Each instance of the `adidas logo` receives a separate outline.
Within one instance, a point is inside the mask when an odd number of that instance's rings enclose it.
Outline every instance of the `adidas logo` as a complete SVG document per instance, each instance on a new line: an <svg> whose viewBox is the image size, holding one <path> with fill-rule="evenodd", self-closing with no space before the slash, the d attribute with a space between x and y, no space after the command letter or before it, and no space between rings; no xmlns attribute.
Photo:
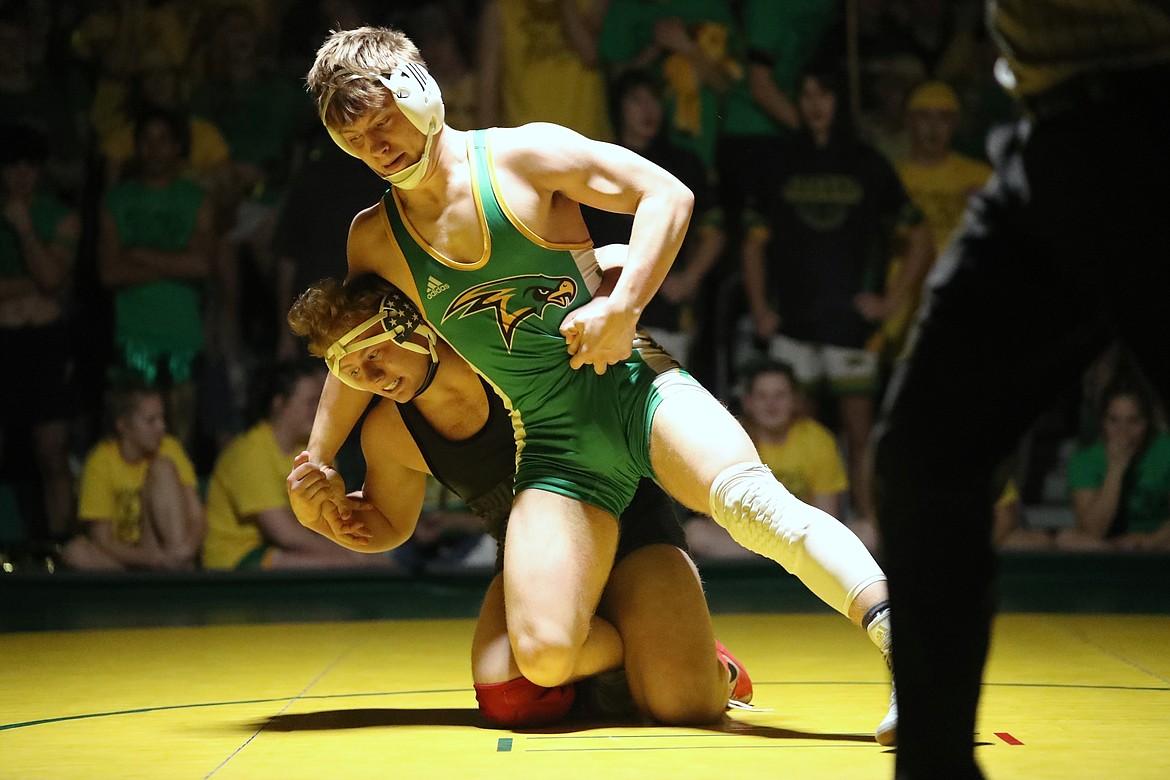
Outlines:
<svg viewBox="0 0 1170 780"><path fill-rule="evenodd" d="M445 291L449 289L449 285L441 282L432 276L428 277L427 290L427 299L431 300Z"/></svg>

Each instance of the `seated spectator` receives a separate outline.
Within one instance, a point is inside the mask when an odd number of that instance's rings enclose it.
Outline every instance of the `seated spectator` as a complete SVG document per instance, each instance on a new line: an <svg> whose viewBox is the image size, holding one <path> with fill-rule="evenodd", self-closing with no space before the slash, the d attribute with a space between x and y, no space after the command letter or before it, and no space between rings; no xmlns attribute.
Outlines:
<svg viewBox="0 0 1170 780"><path fill-rule="evenodd" d="M848 487L844 464L832 433L817 421L797 414L799 387L792 367L785 363L764 358L748 366L743 372L742 423L755 444L762 460L784 486L798 498L836 517L840 516L843 495ZM707 517L693 517L685 525L689 547L697 560L764 560L735 543L723 528ZM871 526L852 529L872 550L875 546L876 535Z"/></svg>
<svg viewBox="0 0 1170 780"><path fill-rule="evenodd" d="M1069 464L1069 481L1077 527L1061 531L1056 538L1056 548L1064 550L1170 550L1170 434L1155 428L1155 404L1144 387L1124 379L1116 382L1104 396L1100 436L1094 443L1076 453Z"/></svg>
<svg viewBox="0 0 1170 780"><path fill-rule="evenodd" d="M124 379L114 384L106 393L106 413L111 435L91 449L81 475L78 518L88 525L84 534L75 537L63 548L62 561L70 568L81 570L139 570L170 571L193 570L207 527L196 487L193 464L176 438L167 435L162 395L138 379Z"/></svg>
<svg viewBox="0 0 1170 780"><path fill-rule="evenodd" d="M253 414L259 421L228 444L213 467L207 499L208 532L202 555L204 569L290 569L387 566L394 565L388 556L362 554L345 548L301 525L292 512L284 479L292 469L295 456L306 447L326 374L320 361L304 359L277 364L272 370L258 373L253 402Z"/></svg>
<svg viewBox="0 0 1170 780"><path fill-rule="evenodd" d="M77 213L44 189L41 179L49 152L46 136L31 124L0 125L0 362L9 367L0 386L0 461L16 461L13 432L31 433L32 457L39 472L46 536L55 540L68 536L72 529L73 482L69 466L69 421L76 406L74 376L75 356L67 314L80 224ZM30 354L38 357L36 371L16 370Z"/></svg>

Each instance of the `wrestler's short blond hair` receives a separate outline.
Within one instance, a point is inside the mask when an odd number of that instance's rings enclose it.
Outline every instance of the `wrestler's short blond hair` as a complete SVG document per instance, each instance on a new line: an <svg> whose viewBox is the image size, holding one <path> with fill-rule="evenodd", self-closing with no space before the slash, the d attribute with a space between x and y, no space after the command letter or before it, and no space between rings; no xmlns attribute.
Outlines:
<svg viewBox="0 0 1170 780"><path fill-rule="evenodd" d="M415 44L401 31L386 27L360 27L349 30L332 31L318 50L307 77L307 86L323 122L330 127L341 127L352 123L360 116L383 105L387 89L376 78L389 72L402 63L413 63L425 66L425 62Z"/></svg>

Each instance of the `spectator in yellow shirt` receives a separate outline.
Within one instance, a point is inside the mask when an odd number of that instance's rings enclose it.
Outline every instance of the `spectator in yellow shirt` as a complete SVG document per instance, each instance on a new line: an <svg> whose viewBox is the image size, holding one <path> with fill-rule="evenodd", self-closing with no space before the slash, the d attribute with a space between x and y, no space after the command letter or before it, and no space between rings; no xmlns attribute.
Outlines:
<svg viewBox="0 0 1170 780"><path fill-rule="evenodd" d="M373 556L348 550L302 526L291 510L284 480L293 467L294 456L306 447L326 373L319 360L282 362L269 371L258 372L253 401L253 416L258 422L228 443L213 468L207 499L209 530L203 549L203 564L205 569L270 569L393 566L393 560L385 556Z"/></svg>
<svg viewBox="0 0 1170 780"><path fill-rule="evenodd" d="M907 194L922 211L934 241L936 258L941 255L960 223L969 198L986 184L992 173L989 164L956 152L951 146L959 121L961 107L955 91L944 81L926 81L911 93L905 114L910 144L908 155L896 162L896 168ZM899 312L885 321L882 327L883 344L888 358L895 357L904 343L912 316L917 307L921 291L919 287ZM889 274L896 274L902 261L900 257L892 261Z"/></svg>
<svg viewBox="0 0 1170 780"><path fill-rule="evenodd" d="M928 81L916 88L910 98L907 108L907 123L910 133L910 155L896 163L896 167L908 194L922 210L935 240L936 253L941 254L960 223L969 197L984 186L992 173L989 164L954 151L952 143L959 119L960 105L955 91L944 81Z"/></svg>
<svg viewBox="0 0 1170 780"><path fill-rule="evenodd" d="M85 533L73 538L64 548L61 559L69 568L85 570L188 570L196 568L197 554L207 528L198 494L193 465L178 440L167 434L161 393L137 379L124 379L113 384L106 394L106 413L112 435L97 444L90 452L81 475L78 517L88 525Z"/></svg>
<svg viewBox="0 0 1170 780"><path fill-rule="evenodd" d="M744 370L741 422L755 444L762 460L785 487L798 498L837 518L841 516L842 497L848 486L845 467L833 434L817 420L799 413L799 387L791 365L765 357ZM695 559L753 560L759 557L740 546L709 517L693 517L686 524L687 540ZM855 527L855 532L872 549L873 532L864 537Z"/></svg>

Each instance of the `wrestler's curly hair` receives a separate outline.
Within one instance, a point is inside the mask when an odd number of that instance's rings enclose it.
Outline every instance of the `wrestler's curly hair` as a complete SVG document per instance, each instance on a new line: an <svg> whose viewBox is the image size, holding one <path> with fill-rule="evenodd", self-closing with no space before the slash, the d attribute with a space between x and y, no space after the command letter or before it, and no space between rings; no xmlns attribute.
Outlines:
<svg viewBox="0 0 1170 780"><path fill-rule="evenodd" d="M364 274L346 282L333 278L326 278L314 283L299 296L292 306L287 317L288 324L295 335L306 340L309 353L322 358L331 344L350 330L378 312L384 296L395 289L391 284L377 274Z"/></svg>

